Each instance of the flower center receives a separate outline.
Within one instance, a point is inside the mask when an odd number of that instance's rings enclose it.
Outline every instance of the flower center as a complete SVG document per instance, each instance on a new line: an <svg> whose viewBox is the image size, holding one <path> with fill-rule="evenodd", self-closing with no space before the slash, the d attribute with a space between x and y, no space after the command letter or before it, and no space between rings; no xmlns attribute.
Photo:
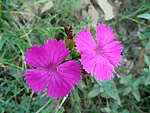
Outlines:
<svg viewBox="0 0 150 113"><path fill-rule="evenodd" d="M53 71L57 72L58 71L58 67L56 66L52 66L51 65L50 70Z"/></svg>
<svg viewBox="0 0 150 113"><path fill-rule="evenodd" d="M102 47L97 47L96 50L95 50L97 55L100 55L101 53Z"/></svg>

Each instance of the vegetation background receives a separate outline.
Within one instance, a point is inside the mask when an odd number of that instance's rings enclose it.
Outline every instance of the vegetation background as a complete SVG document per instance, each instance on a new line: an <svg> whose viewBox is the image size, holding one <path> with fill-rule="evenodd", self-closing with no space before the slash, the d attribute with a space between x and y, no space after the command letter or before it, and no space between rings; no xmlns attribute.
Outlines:
<svg viewBox="0 0 150 113"><path fill-rule="evenodd" d="M82 73L82 81L75 88L69 96L63 103L58 112L59 113L67 112L68 113L104 113L146 113L150 112L150 0L107 0L102 5L101 0L0 0L0 113L27 113L41 111L41 113L51 112L55 112L63 99L63 98L56 100L49 97L47 99L45 92L42 92L39 96L36 92L32 92L24 80L24 74L26 69L32 68L25 63L22 59L24 58L24 52L34 44L43 45L43 41L50 38L65 41L66 37L64 26L73 26L75 37L79 31L87 27L91 29L92 34L95 38L95 29L98 22L103 22L112 27L117 34L117 40L121 40L124 48L122 55L123 55L122 66L116 69L118 75L114 75L115 77L113 80L102 83L85 72ZM74 51L69 55L68 59L72 59L79 60L79 54L75 57L77 53ZM103 7L105 6L110 8Z"/></svg>

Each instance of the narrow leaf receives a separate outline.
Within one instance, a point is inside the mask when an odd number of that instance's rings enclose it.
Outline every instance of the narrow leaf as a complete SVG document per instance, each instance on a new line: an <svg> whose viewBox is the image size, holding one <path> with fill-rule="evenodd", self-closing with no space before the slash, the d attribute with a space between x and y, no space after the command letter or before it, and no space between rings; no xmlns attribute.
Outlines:
<svg viewBox="0 0 150 113"><path fill-rule="evenodd" d="M139 101L140 101L140 94L138 90L133 90L132 93L136 100Z"/></svg>
<svg viewBox="0 0 150 113"><path fill-rule="evenodd" d="M138 15L137 17L146 19L150 20L150 14L145 13L145 14Z"/></svg>

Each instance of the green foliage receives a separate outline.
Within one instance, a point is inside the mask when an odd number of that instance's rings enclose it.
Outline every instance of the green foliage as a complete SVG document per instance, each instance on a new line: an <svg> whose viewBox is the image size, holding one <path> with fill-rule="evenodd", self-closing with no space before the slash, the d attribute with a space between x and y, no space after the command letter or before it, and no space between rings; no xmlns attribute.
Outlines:
<svg viewBox="0 0 150 113"><path fill-rule="evenodd" d="M150 14L144 13L146 14L141 14L136 17L147 19L150 19Z"/></svg>
<svg viewBox="0 0 150 113"><path fill-rule="evenodd" d="M47 10L43 15L29 14L24 16L33 16L35 21L26 20L18 16L19 20L11 15L22 15L23 11L27 10L32 7L40 4L50 0L40 0L32 3L24 7L20 7L27 1L25 0L21 0L16 3L12 0L4 0L0 2L0 112L15 112L24 113L37 112L41 107L42 109L41 113L51 112L55 112L62 99L62 98L58 100L54 99L49 102L46 107L42 108L51 98L49 97L47 98L45 93L46 89L41 94L37 95L37 92L32 92L28 85L24 82L24 76L25 70L33 67L29 66L22 60L24 57L24 53L33 45L43 45L43 41L45 40L57 38L59 40L65 41L66 35L63 29L64 26L73 26L75 37L80 30L86 27L91 27L91 20L89 16L85 21L79 19L78 11L86 8L86 5L81 5L80 0L62 0L60 3L60 0L52 0L54 4L53 8L51 10ZM117 34L118 39L122 41L123 47L124 45L122 66L116 69L117 73L121 76L118 79L115 74L111 81L101 82L97 80L96 76L92 77L88 74L83 71L82 77L82 81L75 88L63 104L58 112L58 113L69 112L77 113L84 112L98 113L100 112L121 113L125 113L150 112L150 95L150 52L150 25L149 18L150 10L149 8L150 4L149 0L144 0L138 3L135 7L122 9L122 15L124 16L117 17L113 20L106 23L111 26ZM67 57L71 60L80 60L80 54L76 52L76 48L72 48L71 54ZM142 69L139 65L138 58L142 49L146 50L142 55L143 61L145 65ZM92 28L91 30L93 37L95 34L95 28ZM129 35L133 32L137 35Z"/></svg>
<svg viewBox="0 0 150 113"><path fill-rule="evenodd" d="M144 46L146 50L149 50L150 48L150 37L149 39L150 34L150 30L148 30L142 33L144 34L139 33L141 32L137 32L137 34L141 41L143 46Z"/></svg>

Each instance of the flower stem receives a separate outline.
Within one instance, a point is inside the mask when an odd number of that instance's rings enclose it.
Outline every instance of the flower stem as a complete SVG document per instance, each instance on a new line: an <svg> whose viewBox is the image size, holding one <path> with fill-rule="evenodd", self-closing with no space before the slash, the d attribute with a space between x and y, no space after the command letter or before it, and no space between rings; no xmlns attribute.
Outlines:
<svg viewBox="0 0 150 113"><path fill-rule="evenodd" d="M50 103L51 99L46 103L46 104L39 109L36 113L39 113L41 111Z"/></svg>
<svg viewBox="0 0 150 113"><path fill-rule="evenodd" d="M55 113L59 112L58 111L61 107L65 101L67 99L68 95L65 97L64 97L61 103L57 109Z"/></svg>

